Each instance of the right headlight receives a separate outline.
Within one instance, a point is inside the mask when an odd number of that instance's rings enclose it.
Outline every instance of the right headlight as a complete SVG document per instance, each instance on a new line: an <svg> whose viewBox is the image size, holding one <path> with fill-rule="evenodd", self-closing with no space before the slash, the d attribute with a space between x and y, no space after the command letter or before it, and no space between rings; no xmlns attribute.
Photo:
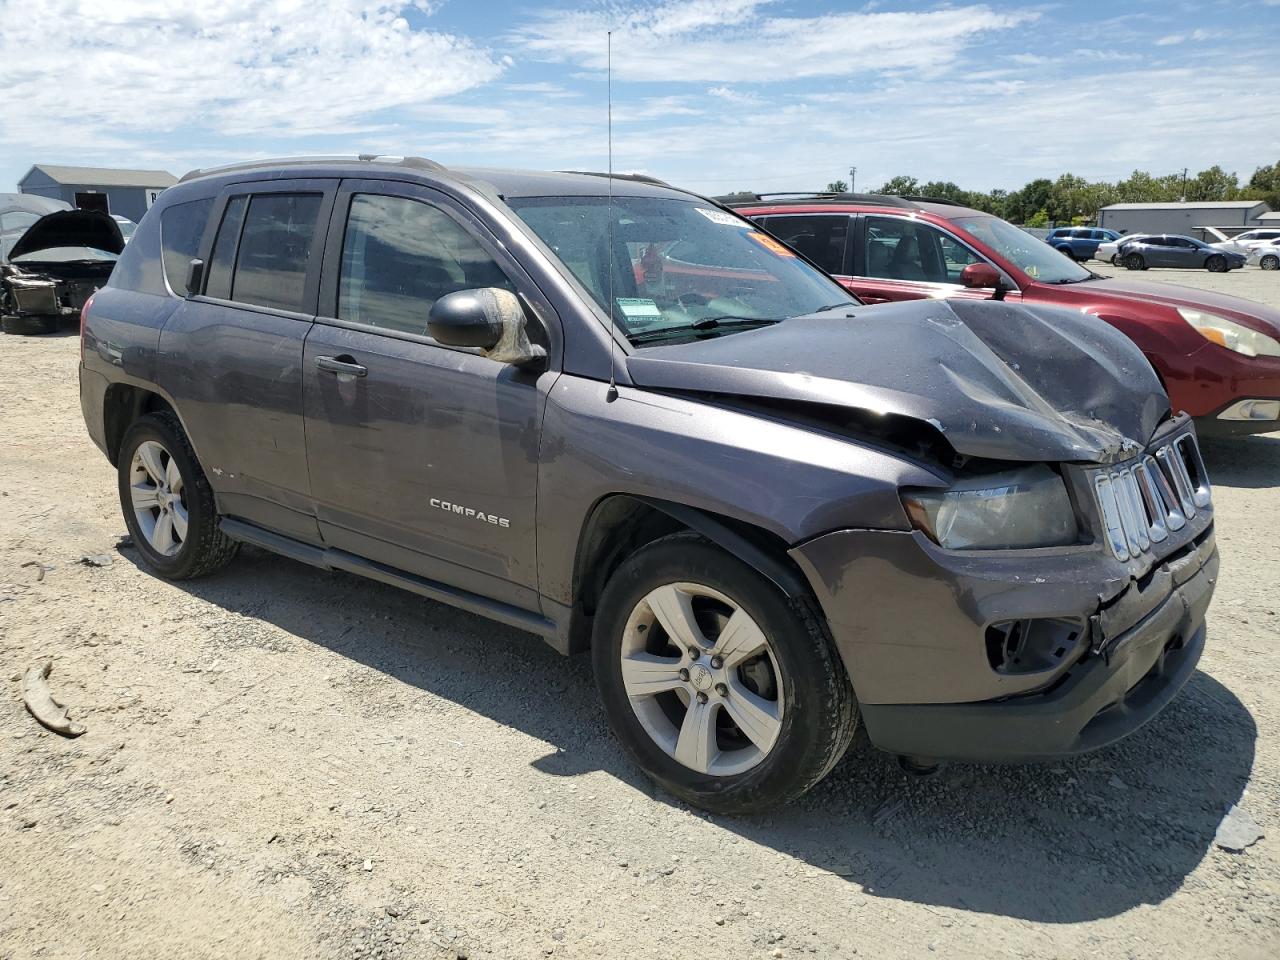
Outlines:
<svg viewBox="0 0 1280 960"><path fill-rule="evenodd" d="M1274 338L1224 317L1208 312L1179 307L1177 312L1206 339L1235 352L1249 357L1266 356L1280 357L1280 343Z"/></svg>
<svg viewBox="0 0 1280 960"><path fill-rule="evenodd" d="M902 492L904 506L912 524L941 546L950 549L1020 549L1071 544L1078 540L1078 525L1063 479L1047 466L1041 464L958 481L944 491L909 489Z"/></svg>

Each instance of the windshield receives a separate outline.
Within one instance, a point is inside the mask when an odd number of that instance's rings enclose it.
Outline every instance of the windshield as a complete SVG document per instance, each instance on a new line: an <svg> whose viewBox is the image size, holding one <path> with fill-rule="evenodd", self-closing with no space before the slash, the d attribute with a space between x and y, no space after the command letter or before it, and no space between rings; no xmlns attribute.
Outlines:
<svg viewBox="0 0 1280 960"><path fill-rule="evenodd" d="M737 216L703 202L666 198L576 196L566 197L511 198L507 202L635 344L720 335L856 302L842 287L795 255L789 248ZM612 209L612 249L609 239Z"/></svg>
<svg viewBox="0 0 1280 960"><path fill-rule="evenodd" d="M1020 228L994 216L955 218L953 223L1002 256L1035 280L1050 284L1072 283L1090 279L1095 276L1072 260Z"/></svg>

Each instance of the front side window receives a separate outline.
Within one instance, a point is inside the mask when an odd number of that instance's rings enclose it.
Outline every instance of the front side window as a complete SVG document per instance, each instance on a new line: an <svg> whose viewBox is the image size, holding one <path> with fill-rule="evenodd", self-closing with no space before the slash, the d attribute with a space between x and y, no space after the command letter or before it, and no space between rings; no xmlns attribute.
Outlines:
<svg viewBox="0 0 1280 960"><path fill-rule="evenodd" d="M740 217L700 201L661 197L600 196L510 198L507 202L529 229L549 248L588 293L636 345L674 339L717 336L857 302L831 279L796 256L788 247Z"/></svg>
<svg viewBox="0 0 1280 960"><path fill-rule="evenodd" d="M784 216L764 217L762 221L768 231L808 258L829 274L839 275L847 273L845 262L848 221L847 215L810 215Z"/></svg>
<svg viewBox="0 0 1280 960"><path fill-rule="evenodd" d="M357 193L352 199L345 233L339 284L337 314L340 319L408 333L425 335L428 315L436 300L450 292L497 286L515 292L514 285L473 236L442 211L423 202L405 198Z"/></svg>
<svg viewBox="0 0 1280 960"><path fill-rule="evenodd" d="M968 234L1033 279L1047 284L1061 284L1079 282L1092 279L1095 275L1026 232L999 218L985 216L957 217L950 221L952 225Z"/></svg>
<svg viewBox="0 0 1280 960"><path fill-rule="evenodd" d="M200 245L214 202L211 198L170 205L161 214L161 239L163 268L170 289L182 296L187 293L186 282L190 261L198 255Z"/></svg>
<svg viewBox="0 0 1280 960"><path fill-rule="evenodd" d="M876 278L935 283L958 283L963 268L971 263L980 262L980 258L962 244L931 225L903 218L868 216L866 220L866 276ZM1056 251L1046 246L1056 256Z"/></svg>
<svg viewBox="0 0 1280 960"><path fill-rule="evenodd" d="M261 194L251 197L238 250L231 299L248 304L290 311L303 311L305 279L322 198L321 194Z"/></svg>

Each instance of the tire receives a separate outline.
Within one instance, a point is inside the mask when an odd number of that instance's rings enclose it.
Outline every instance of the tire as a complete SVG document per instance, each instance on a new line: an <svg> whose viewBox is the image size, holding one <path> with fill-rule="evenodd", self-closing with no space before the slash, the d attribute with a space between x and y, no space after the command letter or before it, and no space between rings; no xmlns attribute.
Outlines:
<svg viewBox="0 0 1280 960"><path fill-rule="evenodd" d="M1114 266L1118 267L1122 265L1122 259L1121 254L1117 253L1112 255L1110 259L1110 263Z"/></svg>
<svg viewBox="0 0 1280 960"><path fill-rule="evenodd" d="M706 810L727 814L757 813L790 801L820 781L843 755L856 729L859 717L852 687L813 601L789 598L754 568L695 534L681 533L650 543L625 560L608 581L596 613L592 649L595 675L604 710L613 730L634 761L669 792ZM683 633L699 646L699 660L689 656L685 638L674 644L665 624L688 624L671 611L694 612L693 628ZM731 644L723 663L713 655L730 636L761 641ZM756 733L749 737L738 718L743 716ZM642 669L623 670L624 656ZM740 630L723 629L738 615ZM635 692L645 684L659 689ZM654 611L666 610L662 621Z"/></svg>
<svg viewBox="0 0 1280 960"><path fill-rule="evenodd" d="M1205 267L1210 272L1219 273L1228 272L1229 265L1225 257L1218 255L1213 255L1206 260Z"/></svg>
<svg viewBox="0 0 1280 960"><path fill-rule="evenodd" d="M1272 271L1280 269L1280 255L1269 254L1262 257L1259 262L1260 269Z"/></svg>
<svg viewBox="0 0 1280 960"><path fill-rule="evenodd" d="M118 458L118 485L124 520L135 545L148 567L167 580L182 580L206 575L227 565L238 553L240 544L224 535L220 530L213 492L178 419L170 413L151 413L140 418L129 427L121 443ZM185 514L185 536L181 518Z"/></svg>
<svg viewBox="0 0 1280 960"><path fill-rule="evenodd" d="M54 316L21 317L14 315L5 315L0 320L0 328L5 334L18 335L38 335L51 334L57 332L58 326L58 318Z"/></svg>
<svg viewBox="0 0 1280 960"><path fill-rule="evenodd" d="M1132 253L1125 256L1124 263L1127 269L1132 270L1143 270L1147 269L1145 260L1141 254L1136 253Z"/></svg>

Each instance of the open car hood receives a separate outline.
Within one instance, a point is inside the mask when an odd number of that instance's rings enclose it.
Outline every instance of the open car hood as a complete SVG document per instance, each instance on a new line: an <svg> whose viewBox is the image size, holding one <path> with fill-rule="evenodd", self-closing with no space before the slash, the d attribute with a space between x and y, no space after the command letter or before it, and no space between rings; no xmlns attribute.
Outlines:
<svg viewBox="0 0 1280 960"><path fill-rule="evenodd" d="M858 308L854 318L817 316L789 320L767 327L689 343L646 348L626 358L632 382L649 388L788 403L857 413L864 422L889 415L908 418L933 429L960 455L1002 460L1110 462L1136 453L1170 412L1167 397L1148 361L1128 339L1106 323L1071 310L976 300L922 300Z"/></svg>
<svg viewBox="0 0 1280 960"><path fill-rule="evenodd" d="M10 259L48 249L60 247L88 247L114 254L120 254L124 248L124 241L118 225L109 215L101 212L74 209L51 213L32 224L10 249L8 255Z"/></svg>

